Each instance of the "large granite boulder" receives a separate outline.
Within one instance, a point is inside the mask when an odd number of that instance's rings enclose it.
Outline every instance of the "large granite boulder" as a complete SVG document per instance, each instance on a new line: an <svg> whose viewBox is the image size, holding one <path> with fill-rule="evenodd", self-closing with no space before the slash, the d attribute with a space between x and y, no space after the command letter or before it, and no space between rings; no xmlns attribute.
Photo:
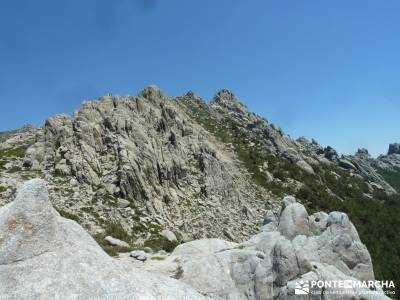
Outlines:
<svg viewBox="0 0 400 300"><path fill-rule="evenodd" d="M0 208L0 299L110 299L206 299L202 295L183 283L173 279L127 266L120 262L110 257L102 250L85 230L73 221L61 217L53 208L49 200L45 182L41 180L36 179L28 182L21 187L14 202Z"/></svg>
<svg viewBox="0 0 400 300"><path fill-rule="evenodd" d="M240 244L231 243L214 239L189 242L177 247L171 255L157 265L152 264L150 269L175 277L214 299L244 299L248 300L281 299L309 299L295 294L296 283L301 281L318 280L348 280L357 282L374 280L373 268L368 250L361 242L356 230L346 214L339 212L332 212L328 214L321 212L309 216L305 208L292 197L285 197L280 210L267 212L260 233ZM388 299L381 290L372 291L364 288L339 289L327 288L325 294L313 295L313 299Z"/></svg>

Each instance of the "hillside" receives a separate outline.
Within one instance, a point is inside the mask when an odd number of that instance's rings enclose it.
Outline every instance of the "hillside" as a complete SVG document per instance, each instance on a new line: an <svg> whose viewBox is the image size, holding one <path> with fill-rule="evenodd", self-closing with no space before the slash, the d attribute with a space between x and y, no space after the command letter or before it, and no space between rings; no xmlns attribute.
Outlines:
<svg viewBox="0 0 400 300"><path fill-rule="evenodd" d="M222 238L239 243L256 233L266 211L280 207L283 195L294 195L312 213L319 211L343 211L348 214L371 254L376 278L399 280L400 258L400 242L397 236L400 208L400 146L392 144L387 154L373 159L365 149L361 149L353 156L339 156L333 147L322 147L316 141L303 138L295 140L264 118L253 113L228 90L219 91L209 104L191 92L179 97L167 97L155 85L145 88L138 96L102 96L97 101L85 102L72 116L60 115L50 118L39 128L29 128L1 135L0 154L0 206L14 199L16 188L25 180L40 177L50 183L49 192L54 206L62 216L75 220L87 229L101 244L107 234L129 242L131 248L146 246L170 251L174 246L161 235L162 230L169 230L176 235L178 243L201 238ZM107 251L113 255L118 249L103 244Z"/></svg>

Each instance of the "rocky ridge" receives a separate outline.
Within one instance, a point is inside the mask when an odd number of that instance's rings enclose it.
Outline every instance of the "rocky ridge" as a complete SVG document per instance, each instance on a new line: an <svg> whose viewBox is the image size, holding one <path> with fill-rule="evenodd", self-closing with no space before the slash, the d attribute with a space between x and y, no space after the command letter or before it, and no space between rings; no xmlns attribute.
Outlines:
<svg viewBox="0 0 400 300"><path fill-rule="evenodd" d="M32 132L17 136L13 139L28 140L31 144L26 150L26 155L17 162L19 168L32 173L38 172L55 185L49 189L55 201L55 206L77 216L82 224L94 233L102 230L99 226L107 220L122 225L128 232L139 220L143 226L144 235L149 227L167 228L175 231L183 237L229 236L228 227L238 233L233 239L239 239L252 233L257 225L247 217L255 215L261 216L262 210L269 206L274 200L267 190L254 184L238 164L233 152L190 119L175 100L164 96L157 87L149 87L141 92L138 97L125 97L103 96L96 102L87 102L72 116L59 115L47 120L42 128L35 130L32 143ZM3 184L15 187L19 179L18 174L6 172L2 177ZM16 148L12 139L2 144L2 148ZM8 171L11 164L5 166ZM240 224L235 221L244 220Z"/></svg>
<svg viewBox="0 0 400 300"><path fill-rule="evenodd" d="M220 90L209 104L191 92L178 97L167 97L156 86L149 86L136 96L121 96L105 95L94 101L84 102L72 116L60 115L50 118L39 128L28 128L5 134L0 146L0 205L11 202L18 187L29 178L41 177L47 181L52 204L62 216L75 220L91 233L108 253L115 255L122 251L150 248L155 251L163 250L172 251L178 244L195 239L214 238L227 239L233 242L242 242L257 233L262 218L269 209L279 209L284 195L294 195L310 212L340 210L347 212L356 224L362 239L371 250L379 278L394 278L397 272L386 265L395 265L396 233L398 202L390 198L400 193L400 157L396 144L392 145L387 155L373 158L362 148L354 155L339 155L334 148L320 146L317 141L300 138L295 140L264 118L253 113L229 90ZM111 244L108 236L121 241L124 247ZM164 233L170 231L177 239L170 241ZM382 226L375 226L372 218Z"/></svg>
<svg viewBox="0 0 400 300"><path fill-rule="evenodd" d="M392 145L388 155L374 159L369 156L367 151L361 150L354 156L339 156L333 148L320 146L315 140L310 142L304 138L293 140L280 129L268 123L266 119L248 111L245 105L228 90L219 91L209 105L190 92L181 97L166 97L156 86L149 86L136 97L130 96L124 97L107 95L94 102L85 102L72 116L60 115L48 119L42 127L35 129L28 127L11 135L0 146L6 154L8 149L22 150L20 156L2 155L0 165L2 169L1 183L4 199L10 200L17 186L24 180L39 174L54 184L50 188L56 207L79 219L81 223L93 233L100 232L105 219L119 224L129 231L133 225L131 219L139 220L147 227L154 223L161 228L167 228L176 231L186 238L217 237L225 237L227 228L231 228L238 234L233 239L238 240L253 233L258 224L244 221L239 225L236 220L248 220L250 216L262 216L263 211L274 205L282 194L270 193L277 186L288 194L296 194L303 186L302 180L281 172L282 164L294 164L298 174L315 175L318 169L334 166L366 181L371 195L374 190L382 190L389 194L398 192L380 175L379 170L398 170L400 164L396 146ZM264 161L256 162L250 168L244 164L255 157L241 157L244 153L264 156ZM270 158L281 160L277 165L271 167ZM22 177L19 171L25 171Z"/></svg>

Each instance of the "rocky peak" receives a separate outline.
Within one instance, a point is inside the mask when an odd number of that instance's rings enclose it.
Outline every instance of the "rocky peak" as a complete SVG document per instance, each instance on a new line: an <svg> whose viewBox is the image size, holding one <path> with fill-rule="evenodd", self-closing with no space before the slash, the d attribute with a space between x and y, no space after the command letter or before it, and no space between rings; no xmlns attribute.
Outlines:
<svg viewBox="0 0 400 300"><path fill-rule="evenodd" d="M194 92L190 90L183 95L179 97L176 98L180 100L184 99L190 101L192 101L198 104L203 106L204 107L208 107L207 103L200 97L194 93Z"/></svg>
<svg viewBox="0 0 400 300"><path fill-rule="evenodd" d="M328 146L324 148L324 153L326 158L330 160L336 159L338 156L338 154L336 150L330 146Z"/></svg>
<svg viewBox="0 0 400 300"><path fill-rule="evenodd" d="M0 145L0 205L8 203L23 180L38 176L49 181L50 198L62 215L71 216L93 234L108 234L108 222L123 227L131 247L148 245L165 246L161 233L166 229L177 235L179 241L212 237L227 237L233 241L240 241L254 234L264 210L276 207L279 194L295 194L300 200L313 203L318 209L320 203L331 211L339 205L345 210L351 210L359 221L363 212L358 212L351 203L362 206L381 191L391 194L396 192L385 179L387 174L395 176L400 168L400 155L386 155L376 159L367 156L367 151L362 149L354 156L340 157L333 147L324 148L316 142L301 138L296 142L277 127L251 112L228 90L219 91L210 104L190 92L180 97L166 97L156 86L148 86L137 96L120 96L106 95L94 101L86 102L71 116L60 115L50 118L43 127L9 135ZM385 225L398 224L389 219L384 219ZM366 233L374 225L364 223Z"/></svg>
<svg viewBox="0 0 400 300"><path fill-rule="evenodd" d="M104 95L97 101L86 102L71 116L59 115L48 119L26 152L26 164L47 175L52 176L56 185L61 186L70 197L55 196L61 207L68 207L69 213L83 216L80 220L81 224L87 220L87 228L93 233L103 220L111 220L115 223L122 224L129 230L136 224L131 214L145 223L157 222L160 228L182 233L190 237L224 236L224 229L229 227L236 230L236 239L244 238L254 231L257 220L250 221L243 224L236 222L250 212L258 215L262 212L245 208L241 199L246 198L248 203L255 207L259 207L269 198L267 191L251 182L250 177L238 165L235 157L226 149L224 144L212 138L211 134L196 124L187 114L185 109L196 107L197 102L208 109L208 104L199 100L192 92L180 98L167 98L156 86L148 86L137 97ZM109 205L117 207L121 199L128 201L129 210L104 209ZM135 242L144 243L147 239L147 231L135 231ZM96 214L92 217L91 212L81 213L81 208L88 205ZM205 115L209 115L215 111L205 109ZM191 222L201 212L203 217ZM16 160L8 159L4 166L10 161L16 164ZM217 221L213 218L217 215L222 216ZM89 199L90 203L85 203L82 198ZM158 239L158 231L154 231L154 236ZM6 176L18 176L16 172ZM185 225L190 222L191 226Z"/></svg>
<svg viewBox="0 0 400 300"><path fill-rule="evenodd" d="M389 145L388 155L396 154L400 154L400 143L394 143Z"/></svg>
<svg viewBox="0 0 400 300"><path fill-rule="evenodd" d="M248 111L246 107L231 91L226 89L223 89L216 93L211 103L211 105L215 106L219 106L221 108L226 110L246 114L244 113L248 113Z"/></svg>
<svg viewBox="0 0 400 300"><path fill-rule="evenodd" d="M368 150L364 148L359 148L361 149L358 149L355 155L359 157L370 157Z"/></svg>
<svg viewBox="0 0 400 300"><path fill-rule="evenodd" d="M165 96L161 90L155 85L149 85L149 86L142 90L138 95L153 102L156 102L161 100L165 98Z"/></svg>

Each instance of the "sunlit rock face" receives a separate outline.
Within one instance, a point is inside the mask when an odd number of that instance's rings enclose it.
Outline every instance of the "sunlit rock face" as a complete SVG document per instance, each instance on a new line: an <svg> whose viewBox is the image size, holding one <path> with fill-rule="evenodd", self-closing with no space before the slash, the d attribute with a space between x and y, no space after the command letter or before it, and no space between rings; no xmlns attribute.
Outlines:
<svg viewBox="0 0 400 300"><path fill-rule="evenodd" d="M15 201L0 208L0 299L7 299L117 299L207 299L193 289L182 283L170 278L129 267L108 256L96 243L84 229L75 222L61 217L53 208L49 200L45 182L36 178L24 184L19 190Z"/></svg>

